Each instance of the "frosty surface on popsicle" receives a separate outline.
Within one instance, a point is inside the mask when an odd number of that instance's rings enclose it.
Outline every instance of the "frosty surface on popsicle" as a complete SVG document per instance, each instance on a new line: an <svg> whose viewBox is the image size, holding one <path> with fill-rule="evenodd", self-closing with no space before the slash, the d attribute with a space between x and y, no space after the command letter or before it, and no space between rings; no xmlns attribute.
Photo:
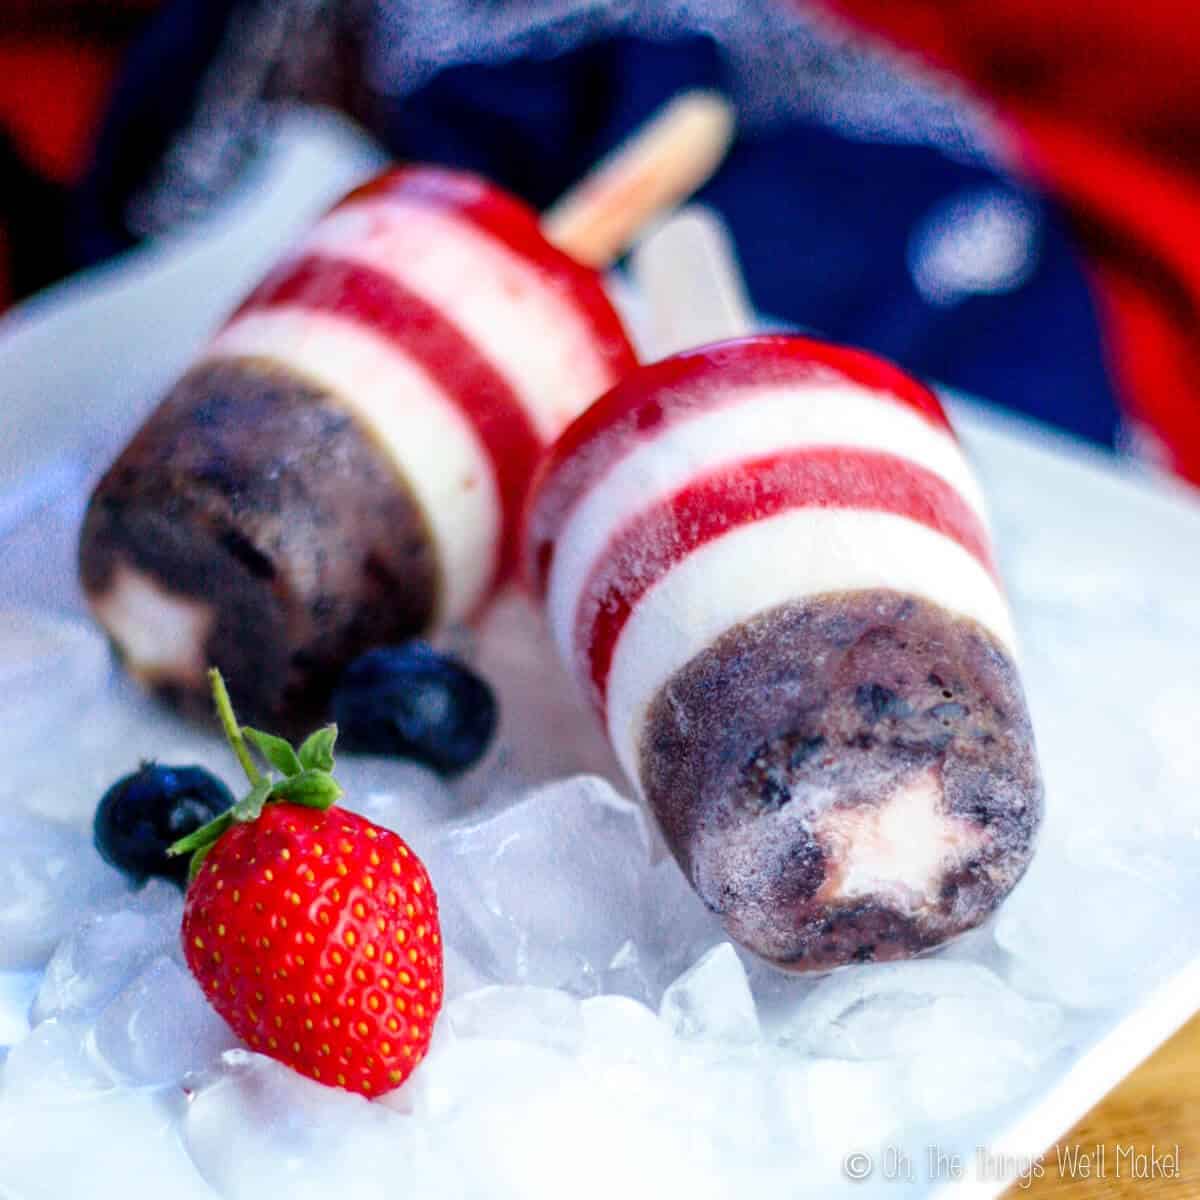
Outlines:
<svg viewBox="0 0 1200 1200"><path fill-rule="evenodd" d="M982 498L939 403L928 389L870 355L798 338L770 336L723 342L667 359L628 376L566 430L547 457L531 497L526 545L529 572L543 591L556 642L602 715L618 757L652 809L687 878L738 941L781 967L797 971L909 956L941 943L982 921L1014 886L1030 859L1043 800L1032 734L1015 666L1011 622L996 571Z"/></svg>

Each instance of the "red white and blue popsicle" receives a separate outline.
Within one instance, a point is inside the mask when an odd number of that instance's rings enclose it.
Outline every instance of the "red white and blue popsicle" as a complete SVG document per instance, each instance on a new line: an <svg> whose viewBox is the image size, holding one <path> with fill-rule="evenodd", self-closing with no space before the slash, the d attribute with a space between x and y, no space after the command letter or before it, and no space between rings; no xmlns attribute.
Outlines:
<svg viewBox="0 0 1200 1200"><path fill-rule="evenodd" d="M908 956L937 945L982 921L1011 889L1029 861L1043 801L1031 730L1014 662L1013 629L993 556L982 494L935 395L893 366L864 353L798 337L760 335L714 344L665 359L627 376L566 430L546 457L530 500L526 547L528 572L542 593L558 648L603 718L617 756L658 819L671 849L700 896L741 943L782 967L798 971Z"/></svg>
<svg viewBox="0 0 1200 1200"><path fill-rule="evenodd" d="M91 500L81 539L81 578L90 602L135 677L186 709L206 713L205 667L217 664L248 718L297 729L320 715L341 667L363 650L469 617L490 596L514 563L514 537L525 492L541 452L568 422L637 363L596 268L620 252L643 222L698 184L715 166L729 140L729 108L716 97L694 93L681 99L542 218L498 187L469 174L426 166L389 170L336 205L243 302L101 480Z"/></svg>

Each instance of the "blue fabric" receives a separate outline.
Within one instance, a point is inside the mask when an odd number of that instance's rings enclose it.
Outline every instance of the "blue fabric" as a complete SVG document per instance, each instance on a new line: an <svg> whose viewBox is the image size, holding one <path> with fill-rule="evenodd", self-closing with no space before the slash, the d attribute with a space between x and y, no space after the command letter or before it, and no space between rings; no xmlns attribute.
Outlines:
<svg viewBox="0 0 1200 1200"><path fill-rule="evenodd" d="M1099 443L1112 445L1118 422L1118 402L1103 362L1100 332L1078 255L1053 209L995 167L959 161L926 146L851 140L825 125L794 120L779 128L745 135L699 198L719 211L732 229L750 292L759 310L778 320L881 353L923 376L1045 420ZM663 43L625 37L608 39L556 57L527 56L501 65L460 65L445 69L420 90L397 101L375 98L363 117L397 157L460 166L483 172L538 205L544 207L669 96L688 85L722 85L722 57L711 41L700 36ZM914 281L913 250L943 208L959 203L1014 211L1032 244L1001 289L965 287L933 298ZM180 113L178 86L165 107L153 95L164 77L163 49L186 41L158 30L153 53L133 57L95 169L84 188L88 245L116 248L128 236L109 217L137 185L122 127L140 132L140 144L159 146L164 111ZM175 0L163 20L196 21L192 0ZM191 42L175 81L196 79L195 42ZM211 23L201 41L212 44Z"/></svg>

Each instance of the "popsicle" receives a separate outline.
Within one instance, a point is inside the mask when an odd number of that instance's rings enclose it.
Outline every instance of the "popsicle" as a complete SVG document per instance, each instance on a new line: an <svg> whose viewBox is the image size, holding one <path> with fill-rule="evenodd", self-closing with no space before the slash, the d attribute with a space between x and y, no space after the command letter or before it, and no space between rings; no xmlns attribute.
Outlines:
<svg viewBox="0 0 1200 1200"><path fill-rule="evenodd" d="M938 946L984 920L1012 889L1030 860L1042 808L1042 790L1031 726L1017 671L1013 628L994 558L983 495L937 398L929 389L879 357L803 337L742 336L675 354L629 374L565 430L546 456L530 494L525 537L526 573L543 596L558 649L604 720L617 757L656 818L677 861L700 896L738 942L781 968L797 972L911 956ZM719 243L678 233L691 219L681 215L661 239L673 252L646 255L641 275L653 298L672 273L722 256ZM735 289L721 291L734 331L750 326ZM673 302L696 301L696 279L676 281Z"/></svg>
<svg viewBox="0 0 1200 1200"><path fill-rule="evenodd" d="M89 603L136 679L185 710L206 716L205 668L217 665L246 717L294 732L321 718L338 673L357 653L470 617L509 574L524 493L541 451L575 415L637 362L597 269L618 254L646 221L700 184L719 162L732 133L729 105L709 92L684 94L540 219L526 204L473 174L432 167L401 167L384 173L337 204L243 302L104 475L91 498L80 538L80 575Z"/></svg>

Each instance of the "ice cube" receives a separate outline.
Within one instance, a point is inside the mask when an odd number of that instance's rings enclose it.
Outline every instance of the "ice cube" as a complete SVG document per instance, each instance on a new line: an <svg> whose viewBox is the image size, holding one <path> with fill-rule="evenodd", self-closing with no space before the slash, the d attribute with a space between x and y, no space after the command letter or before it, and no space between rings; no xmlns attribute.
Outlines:
<svg viewBox="0 0 1200 1200"><path fill-rule="evenodd" d="M463 1114L482 1114L491 1109L515 1109L530 1096L545 1091L560 1092L571 1086L578 1073L577 1065L565 1054L542 1043L500 1038L459 1038L448 1021L439 1022L429 1054L407 1083L389 1098L389 1105L407 1110L426 1125L452 1120Z"/></svg>
<svg viewBox="0 0 1200 1200"><path fill-rule="evenodd" d="M1154 585L1155 572L1120 563L1109 540L1099 549L1092 545L1084 562L1056 561L1043 544L1035 559L1020 562L1031 620L1024 642L1023 674L1047 786L1046 831L1051 838L1084 824L1111 841L1169 834L1194 840L1200 835L1200 765L1189 719L1200 703L1200 633L1194 617L1174 608L1175 597L1188 595L1187 587ZM1148 561L1146 547L1128 547L1131 557ZM1069 542L1098 543L1096 538L1082 537Z"/></svg>
<svg viewBox="0 0 1200 1200"><path fill-rule="evenodd" d="M34 971L12 972L0 972L0 1055L3 1049L20 1041L27 1035L31 1027L30 1011L41 980L40 972Z"/></svg>
<svg viewBox="0 0 1200 1200"><path fill-rule="evenodd" d="M585 999L580 1006L581 1028L581 1054L585 1059L607 1066L624 1063L661 1067L669 1061L673 1048L669 1031L648 1006L623 996L601 995Z"/></svg>
<svg viewBox="0 0 1200 1200"><path fill-rule="evenodd" d="M187 1158L177 1136L177 1108L173 1096L154 1089L119 1088L87 1095L67 1090L47 1089L36 1095L27 1091L11 1094L0 1087L0 1195L28 1200L61 1200L65 1197L85 1197L89 1200L127 1200L131 1195L165 1197L175 1200L213 1200L213 1195Z"/></svg>
<svg viewBox="0 0 1200 1200"><path fill-rule="evenodd" d="M62 744L54 729L72 717L102 689L112 672L111 654L103 637L83 623L28 610L8 609L0 610L0 727L5 730L6 745L14 764L19 766L22 753L42 740L57 748Z"/></svg>
<svg viewBox="0 0 1200 1200"><path fill-rule="evenodd" d="M600 988L603 993L623 996L648 1003L661 995L661 987L657 987L657 978L661 973L658 963L647 957L646 953L633 939L627 939L617 950L601 975Z"/></svg>
<svg viewBox="0 0 1200 1200"><path fill-rule="evenodd" d="M781 1030L787 1028L794 1019L797 1011L820 980L820 976L787 974L775 967L745 952L739 952L755 1002L759 1020L765 1037L772 1041L776 1040Z"/></svg>
<svg viewBox="0 0 1200 1200"><path fill-rule="evenodd" d="M136 687L128 678L119 675L92 703L80 701L73 709L69 752L64 753L60 744L47 741L27 757L18 774L7 782L24 807L51 820L70 824L82 829L89 828L98 802L113 782L137 770L142 761L156 761L178 766L201 765L238 788L240 775L230 752L219 737L184 721ZM0 782L0 797L7 786Z"/></svg>
<svg viewBox="0 0 1200 1200"><path fill-rule="evenodd" d="M215 1061L223 1051L239 1045L236 1037L209 1003L191 974L171 958L159 955L100 1013L93 1036L98 1055L114 1073L131 1084L170 1083Z"/></svg>
<svg viewBox="0 0 1200 1200"><path fill-rule="evenodd" d="M804 1160L805 1174L828 1187L846 1181L844 1166L850 1153L865 1153L874 1157L902 1127L907 1117L903 1107L902 1069L889 1062L788 1058L780 1063L776 1072L780 1114Z"/></svg>
<svg viewBox="0 0 1200 1200"><path fill-rule="evenodd" d="M449 820L461 814L462 804L442 779L434 772L415 763L401 760L357 755L339 755L336 773L345 791L341 804L399 835L420 851L422 836L432 824Z"/></svg>
<svg viewBox="0 0 1200 1200"><path fill-rule="evenodd" d="M744 968L732 945L726 941L709 951L666 990L660 1006L660 1016L679 1037L735 1043L758 1042L761 1034L755 1003Z"/></svg>
<svg viewBox="0 0 1200 1200"><path fill-rule="evenodd" d="M444 995L447 1003L457 997L476 990L487 985L489 980L472 965L470 960L453 945L444 944L443 966L444 974Z"/></svg>
<svg viewBox="0 0 1200 1200"><path fill-rule="evenodd" d="M597 777L580 776L540 788L509 807L448 828L433 843L425 859L437 887L446 943L458 946L476 968L495 981L567 988L587 995L597 992L601 973L642 922L641 880L649 859L649 837L642 811Z"/></svg>
<svg viewBox="0 0 1200 1200"><path fill-rule="evenodd" d="M648 984L649 994L643 998L657 1006L666 987L706 952L726 940L727 936L718 918L705 907L674 860L668 856L659 858L644 879L646 922L642 934L641 967Z"/></svg>
<svg viewBox="0 0 1200 1200"><path fill-rule="evenodd" d="M473 1190L466 1194L490 1200L560 1200L566 1191L576 1200L610 1200L614 1196L643 1197L683 1195L692 1200L716 1200L729 1194L714 1168L719 1160L712 1146L682 1122L663 1121L659 1105L665 1100L661 1083L648 1094L597 1085L596 1078L579 1073L551 1086L521 1092L512 1102L472 1107L458 1113L446 1132L446 1145L472 1145Z"/></svg>
<svg viewBox="0 0 1200 1200"><path fill-rule="evenodd" d="M919 960L875 966L836 974L819 984L798 1010L792 1027L782 1036L785 1042L820 1057L872 1061L893 1061L902 1065L909 1119L946 1120L991 1107L1026 1090L1035 1070L1052 1054L1061 1025L1061 1013L1054 1005L1027 1000L987 969L973 963Z"/></svg>
<svg viewBox="0 0 1200 1200"><path fill-rule="evenodd" d="M77 919L80 912L130 890L128 880L101 860L87 836L71 828L11 808L0 810L0 945L0 970L39 965L48 958L54 946Z"/></svg>
<svg viewBox="0 0 1200 1200"><path fill-rule="evenodd" d="M1048 798L1041 837L1043 847L1072 837L1081 826L1080 813L1087 812L1086 824L1109 838L1123 839L1187 826L1181 810L1193 798L1194 787L1185 799L1173 797L1163 770L1167 762L1156 749L1143 710L1131 713L1128 696L1154 696L1156 671L1147 668L1157 655L1151 647L1140 652L1119 636L1098 638L1085 622L1086 641L1077 630L1055 637L1034 656L1025 675ZM1094 671L1095 645L1118 646L1127 643L1119 653L1133 655L1121 682L1081 688L1078 681ZM1101 746L1120 747L1120 753L1104 753ZM1194 829L1198 817L1194 809L1189 822ZM1144 803L1130 803L1133 796L1142 796Z"/></svg>
<svg viewBox="0 0 1200 1200"><path fill-rule="evenodd" d="M429 1055L407 1085L387 1104L403 1103L434 1149L431 1157L444 1165L442 1189L427 1194L479 1197L489 1200L537 1200L561 1195L567 1183L573 1196L649 1195L667 1183L665 1162L682 1161L672 1151L681 1134L656 1118L666 1100L660 1075L641 1067L645 1088L634 1087L628 1074L615 1082L562 1052L529 1041L460 1038L440 1026ZM450 1181L448 1167L458 1165L462 1177Z"/></svg>
<svg viewBox="0 0 1200 1200"><path fill-rule="evenodd" d="M1111 853L1082 862L1065 853L1039 855L996 919L996 941L1015 959L1011 977L1023 989L1084 1009L1116 1008L1145 988L1147 980L1163 979L1200 948L1194 917L1194 899L1171 891L1172 873L1164 862L1157 868L1126 853Z"/></svg>
<svg viewBox="0 0 1200 1200"><path fill-rule="evenodd" d="M990 971L974 963L925 959L882 964L836 973L821 981L798 1011L794 1026L782 1040L819 1054L858 1059L874 1059L934 1050L940 1044L941 1022L928 1020L939 1004L953 1005L956 1018L973 1008L975 1015L964 1021L963 1027L986 1036L1007 1032L1012 1037L1020 1033L1031 1046L1056 1030L1060 1015L1054 1006L1029 1001Z"/></svg>
<svg viewBox="0 0 1200 1200"><path fill-rule="evenodd" d="M48 964L31 1013L35 1022L51 1016L87 1013L101 1008L157 954L173 952L178 944L183 901L178 887L164 880L150 880L141 890L125 895L84 917L57 946Z"/></svg>
<svg viewBox="0 0 1200 1200"><path fill-rule="evenodd" d="M458 1038L485 1038L526 1042L541 1045L567 1053L576 1053L582 1038L582 1023L578 999L557 989L527 986L490 986L460 997L448 1006L446 1016Z"/></svg>
<svg viewBox="0 0 1200 1200"><path fill-rule="evenodd" d="M652 1062L618 1062L585 1053L580 1060L529 1042L450 1037L436 1039L428 1057L403 1090L412 1119L427 1134L436 1161L460 1165L462 1177L430 1195L455 1195L490 1200L552 1200L568 1189L573 1197L600 1200L616 1195L647 1196L675 1194L675 1187L700 1200L726 1195L713 1175L714 1155L706 1140L707 1129L695 1130L674 1118L677 1098L669 1072Z"/></svg>
<svg viewBox="0 0 1200 1200"><path fill-rule="evenodd" d="M90 1037L90 1025L85 1019L53 1018L39 1024L26 1038L11 1049L0 1074L0 1096L13 1103L66 1103L92 1099L115 1088L117 1079L94 1052Z"/></svg>
<svg viewBox="0 0 1200 1200"><path fill-rule="evenodd" d="M328 1200L332 1196L352 1196L357 1200L384 1200L401 1192L415 1196L437 1194L424 1188L419 1148L412 1134L412 1123L385 1106L308 1079L271 1059L243 1050L232 1050L211 1070L189 1080L190 1098L180 1131L185 1149L202 1176L224 1200L259 1200L266 1195L285 1195L301 1200Z"/></svg>
<svg viewBox="0 0 1200 1200"><path fill-rule="evenodd" d="M762 1161L784 1133L777 1110L778 1101L770 1066L770 1048L760 1042L707 1039L677 1039L669 1070L660 1073L660 1088L666 1083L674 1118L696 1138L710 1144L715 1152L714 1166L740 1161Z"/></svg>
<svg viewBox="0 0 1200 1200"><path fill-rule="evenodd" d="M1142 817L1156 822L1155 832L1176 834L1195 843L1200 842L1200 739L1196 739L1196 714L1200 707L1200 690L1193 675L1186 683L1167 684L1147 699L1144 721L1152 751L1141 765L1143 769L1152 762L1160 767L1157 803L1138 806Z"/></svg>

